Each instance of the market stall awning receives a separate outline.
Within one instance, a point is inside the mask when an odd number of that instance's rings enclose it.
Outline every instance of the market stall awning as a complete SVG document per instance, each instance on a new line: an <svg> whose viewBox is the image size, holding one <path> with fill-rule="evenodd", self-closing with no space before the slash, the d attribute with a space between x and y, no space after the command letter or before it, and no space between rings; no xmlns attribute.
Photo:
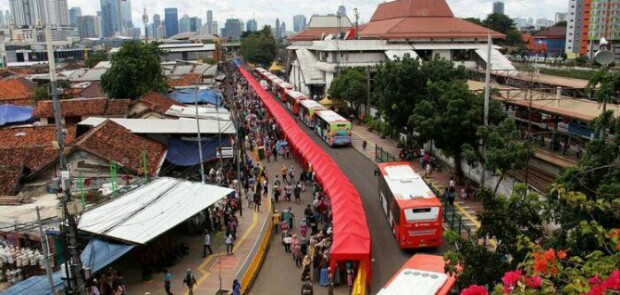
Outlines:
<svg viewBox="0 0 620 295"><path fill-rule="evenodd" d="M154 181L94 209L84 212L78 226L79 230L131 243L144 244L155 238L208 207L232 192L232 189L172 178L164 177L153 180Z"/></svg>
<svg viewBox="0 0 620 295"><path fill-rule="evenodd" d="M84 266L90 268L92 272L96 272L113 262L131 250L134 246L130 245L113 243L108 242L97 239L92 239L81 254L81 260ZM48 278L44 275L31 277L1 292L2 295L16 295L20 294L39 295L47 295L51 294ZM62 274L60 270L52 274L55 290L59 291L63 289Z"/></svg>
<svg viewBox="0 0 620 295"><path fill-rule="evenodd" d="M281 66L275 62L273 62L269 69L269 71L273 72L282 71L283 71L283 70L282 66Z"/></svg>

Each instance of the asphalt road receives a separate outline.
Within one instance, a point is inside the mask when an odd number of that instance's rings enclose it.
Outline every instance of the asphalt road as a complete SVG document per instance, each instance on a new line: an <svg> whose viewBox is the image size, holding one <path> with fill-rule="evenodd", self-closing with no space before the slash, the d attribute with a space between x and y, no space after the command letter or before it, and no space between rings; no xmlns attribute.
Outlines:
<svg viewBox="0 0 620 295"><path fill-rule="evenodd" d="M378 200L378 180L373 174L376 165L360 152L351 147L337 148L331 148L317 136L315 132L303 124L300 120L296 120L309 137L329 154L357 189L363 202L372 241L372 262L371 293L376 293L414 253L421 253L441 255L449 249L447 242L440 248L434 249L402 250L397 244L396 240L390 231L388 222ZM285 108L284 104L276 99ZM362 128L356 126L352 128Z"/></svg>

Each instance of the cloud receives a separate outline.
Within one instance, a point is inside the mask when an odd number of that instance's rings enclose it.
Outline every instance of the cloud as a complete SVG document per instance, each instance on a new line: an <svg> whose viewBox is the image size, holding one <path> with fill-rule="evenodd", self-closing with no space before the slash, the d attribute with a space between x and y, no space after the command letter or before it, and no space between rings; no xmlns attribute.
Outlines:
<svg viewBox="0 0 620 295"><path fill-rule="evenodd" d="M303 14L309 19L312 14L320 14L335 13L341 3L346 6L348 15L354 23L353 9L357 7L360 15L360 22L367 22L381 0L345 0L341 1L321 0L132 0L132 16L134 25L142 27L142 16L145 6L150 20L155 13L160 14L164 18L164 8L171 7L179 8L179 18L185 14L199 17L206 21L206 10L213 10L215 19L222 28L226 18L238 18L245 22L249 19L255 17L260 27L274 24L276 18L285 21L288 29L292 29L292 19L294 15ZM512 17L528 17L553 19L556 12L566 12L568 8L568 1L550 0L505 0L505 12ZM477 17L484 18L491 12L493 0L446 0L457 17ZM83 14L95 14L100 8L100 0L68 0L69 7L77 6L82 8ZM3 1L8 10L8 1Z"/></svg>

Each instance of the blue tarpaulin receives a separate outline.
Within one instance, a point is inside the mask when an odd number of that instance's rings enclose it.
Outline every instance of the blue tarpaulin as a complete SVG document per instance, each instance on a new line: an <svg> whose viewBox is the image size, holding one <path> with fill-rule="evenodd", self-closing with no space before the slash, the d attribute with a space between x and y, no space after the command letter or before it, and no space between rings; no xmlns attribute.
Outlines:
<svg viewBox="0 0 620 295"><path fill-rule="evenodd" d="M198 149L198 141L186 140L175 138L170 138L168 142L168 150L166 160L178 166L191 166L200 164L200 159ZM216 149L218 146L218 136L206 139L202 139L202 149L204 162L216 159ZM231 147L230 137L224 136L221 139L220 147Z"/></svg>
<svg viewBox="0 0 620 295"><path fill-rule="evenodd" d="M206 103L219 106L222 106L222 96L220 92L214 90L208 89L198 89L198 103ZM196 99L196 89L184 89L178 90L168 94L168 97L173 99L178 102L184 104L191 104L195 103Z"/></svg>
<svg viewBox="0 0 620 295"><path fill-rule="evenodd" d="M81 254L81 259L84 266L90 268L93 273L103 268L131 250L134 246L130 245L111 243L96 239L92 239ZM0 293L2 295L16 295L20 294L37 295L51 295L49 283L46 275L31 277ZM52 276L56 291L62 290L63 286L62 275L61 271L57 271Z"/></svg>
<svg viewBox="0 0 620 295"><path fill-rule="evenodd" d="M32 116L33 108L28 106L18 106L7 104L3 104L5 105L0 105L0 127L6 124L15 123L26 122L31 120Z"/></svg>

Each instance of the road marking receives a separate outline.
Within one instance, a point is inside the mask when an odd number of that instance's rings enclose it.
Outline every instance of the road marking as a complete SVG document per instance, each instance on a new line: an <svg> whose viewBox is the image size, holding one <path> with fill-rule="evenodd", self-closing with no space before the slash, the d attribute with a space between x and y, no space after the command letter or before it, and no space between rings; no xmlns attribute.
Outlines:
<svg viewBox="0 0 620 295"><path fill-rule="evenodd" d="M206 267L211 261L215 257L226 256L228 254L221 253L217 254L213 254L203 260L203 262L198 266L197 270L201 273L201 277L197 281L196 288L202 285L206 279L210 276L210 272L208 271ZM256 225L258 217L258 214L255 212L253 212L253 219L251 224L249 228L245 230L244 234L242 236L233 248L233 252L245 241ZM183 295L188 295L190 291L186 291Z"/></svg>

